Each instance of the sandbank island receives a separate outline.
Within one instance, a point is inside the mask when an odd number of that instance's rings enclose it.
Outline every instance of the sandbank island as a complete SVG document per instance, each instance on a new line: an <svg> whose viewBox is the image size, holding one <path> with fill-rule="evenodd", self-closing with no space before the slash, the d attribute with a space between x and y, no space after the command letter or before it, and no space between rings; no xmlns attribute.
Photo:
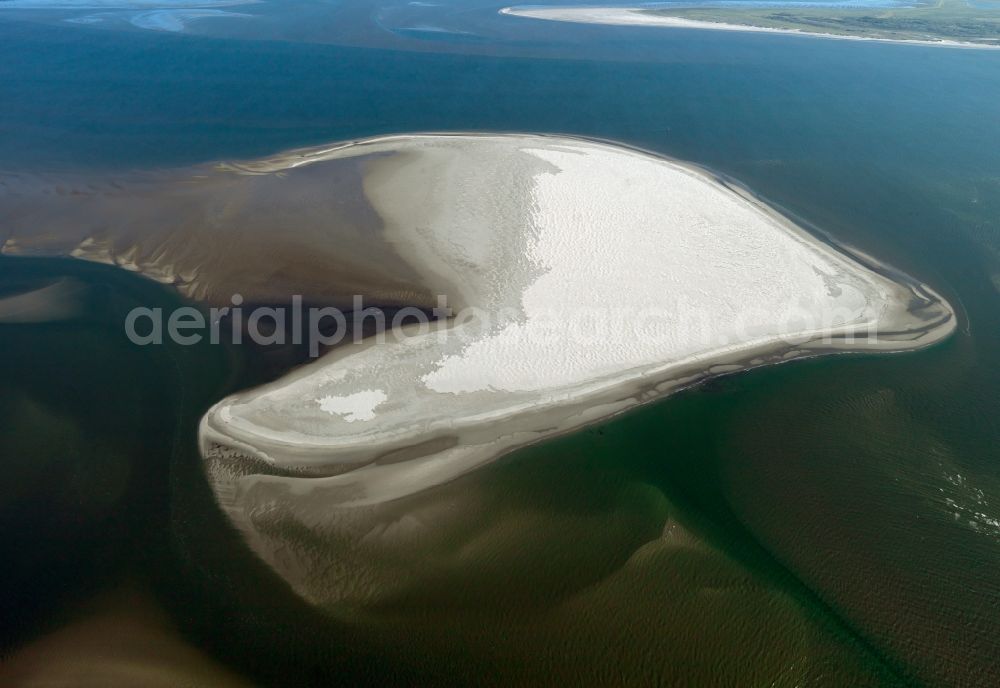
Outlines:
<svg viewBox="0 0 1000 688"><path fill-rule="evenodd" d="M221 400L203 418L199 440L209 479L222 506L259 554L304 592L312 585L307 553L282 534L306 530L322 541L351 511L377 508L459 476L523 446L583 427L716 375L820 353L911 350L938 342L955 329L950 306L929 287L859 255L850 256L807 232L736 184L702 169L630 148L598 141L555 136L432 134L382 137L293 152L263 160L144 174L107 182L8 176L0 181L4 254L63 255L115 264L158 279L201 304L223 303L235 292L254 303L279 303L296 293L311 303L345 306L354 294L367 295L369 304L432 307L444 297L452 316L431 322L410 322L378 339L344 343L272 383Z"/></svg>

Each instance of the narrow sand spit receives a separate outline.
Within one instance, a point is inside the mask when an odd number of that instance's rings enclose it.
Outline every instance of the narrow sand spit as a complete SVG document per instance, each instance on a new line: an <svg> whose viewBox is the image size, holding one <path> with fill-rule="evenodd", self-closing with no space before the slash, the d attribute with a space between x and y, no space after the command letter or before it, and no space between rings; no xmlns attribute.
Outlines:
<svg viewBox="0 0 1000 688"><path fill-rule="evenodd" d="M541 6L511 6L500 10L500 14L535 19L576 23L697 29L724 31L753 32L786 34L838 40L867 41L971 49L1000 49L1000 45L948 40L895 39L805 31L794 29L735 24L653 14L643 8L584 6L545 7Z"/></svg>

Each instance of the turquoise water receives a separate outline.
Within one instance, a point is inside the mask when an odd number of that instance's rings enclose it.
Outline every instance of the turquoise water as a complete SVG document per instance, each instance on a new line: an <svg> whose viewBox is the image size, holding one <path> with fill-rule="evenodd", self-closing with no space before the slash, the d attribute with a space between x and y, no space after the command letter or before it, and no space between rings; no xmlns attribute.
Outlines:
<svg viewBox="0 0 1000 688"><path fill-rule="evenodd" d="M372 639L376 658L411 643L413 654L466 678L564 676L567 681L600 667L640 681L754 684L803 656L816 658L810 685L882 685L900 681L936 685L995 686L1000 652L1000 425L1000 53L769 35L562 25L499 17L494 6L440 7L297 4L278 9L266 3L251 9L262 21L192 24L193 35L76 25L34 15L0 20L0 170L132 169L262 155L286 148L389 132L440 130L561 132L614 139L713 167L735 177L796 215L930 283L961 310L961 331L944 347L907 356L842 358L790 365L723 380L558 443L529 450L458 485L483 496L497 514L534 514L517 548L496 554L501 565L429 582L396 600ZM44 348L45 330L6 334L5 404L29 397L81 421L84 440L60 435L90 448L72 466L109 456L138 475L159 476L122 492L155 504L107 546L119 553L172 518L172 537L156 558L159 594L189 638L258 678L274 678L281 669L334 677L340 637L279 592L261 602L268 580L217 519L197 474L190 419L221 390L253 380L227 379L216 352L174 364L121 357L130 373L98 395L115 357L87 371L78 346ZM686 555L657 552L641 577L612 575L674 517L709 549ZM149 390L180 385L177 370L203 378L205 387L184 404L153 394L127 396L147 366ZM161 438L180 432L176 451L147 451L125 430L152 423ZM21 438L49 422L7 413L4 436ZM692 579L727 590L745 586L746 595L684 593ZM428 25L469 32L479 41L437 40ZM471 614L477 608L526 610L513 621ZM178 406L179 430L157 426L155 413ZM33 583L36 594L65 580L54 574ZM28 373L62 360L60 377ZM608 645L634 648L619 658L600 654ZM126 437L105 453L93 438ZM10 539L17 552L31 550L31 537ZM113 422L118 408L150 409ZM413 639L415 628L430 638L430 650ZM390 30L424 26L418 38ZM0 263L5 281L23 269ZM557 647L559 663L535 648ZM685 655L691 637L705 650ZM688 667L675 676L659 664Z"/></svg>

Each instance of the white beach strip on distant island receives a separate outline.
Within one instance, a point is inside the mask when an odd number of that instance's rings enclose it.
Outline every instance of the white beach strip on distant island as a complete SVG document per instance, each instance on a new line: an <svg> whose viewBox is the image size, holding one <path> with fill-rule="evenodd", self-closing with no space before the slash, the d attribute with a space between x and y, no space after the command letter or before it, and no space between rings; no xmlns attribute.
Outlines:
<svg viewBox="0 0 1000 688"><path fill-rule="evenodd" d="M498 10L501 14L532 19L578 23L626 26L641 26L722 31L769 33L849 41L874 41L888 43L972 49L1000 49L1000 45L948 40L898 39L804 31L797 29L759 26L699 20L651 13L648 8L634 7L565 6L551 7L533 5L529 6L512 6Z"/></svg>

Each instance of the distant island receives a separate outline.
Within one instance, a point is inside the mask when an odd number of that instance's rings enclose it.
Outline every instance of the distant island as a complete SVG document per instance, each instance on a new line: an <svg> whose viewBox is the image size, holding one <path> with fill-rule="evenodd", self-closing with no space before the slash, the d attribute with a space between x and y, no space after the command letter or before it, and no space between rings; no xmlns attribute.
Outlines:
<svg viewBox="0 0 1000 688"><path fill-rule="evenodd" d="M835 38L864 39L975 47L1000 47L1000 3L989 0L938 0L932 4L875 4L853 3L834 6L793 1L768 4L687 5L679 2L677 7L652 6L618 7L575 6L570 7L517 6L501 10L505 14L540 19L620 25L639 25L724 30L765 31L814 34Z"/></svg>

